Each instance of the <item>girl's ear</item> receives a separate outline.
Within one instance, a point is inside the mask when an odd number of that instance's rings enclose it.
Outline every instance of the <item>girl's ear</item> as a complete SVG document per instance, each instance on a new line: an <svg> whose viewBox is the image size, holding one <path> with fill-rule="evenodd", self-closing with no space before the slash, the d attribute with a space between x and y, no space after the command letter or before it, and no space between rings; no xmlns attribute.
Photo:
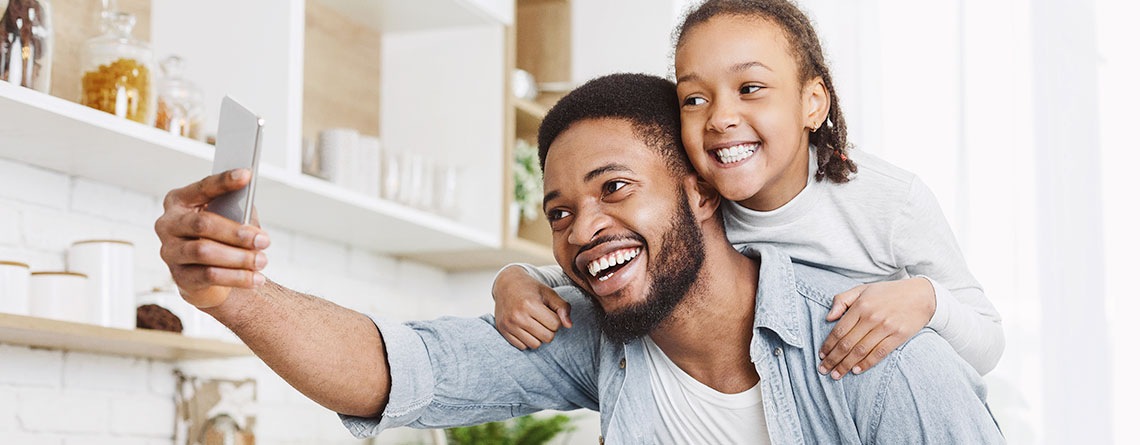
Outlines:
<svg viewBox="0 0 1140 445"><path fill-rule="evenodd" d="M703 222L711 218L719 218L718 208L720 204L721 196L710 183L694 174L689 174L685 180L685 188L688 195L690 206L695 218L699 222Z"/></svg>
<svg viewBox="0 0 1140 445"><path fill-rule="evenodd" d="M821 77L817 76L804 85L804 105L805 117L804 115L805 128L810 132L819 128L828 118L830 106L830 93L827 89Z"/></svg>

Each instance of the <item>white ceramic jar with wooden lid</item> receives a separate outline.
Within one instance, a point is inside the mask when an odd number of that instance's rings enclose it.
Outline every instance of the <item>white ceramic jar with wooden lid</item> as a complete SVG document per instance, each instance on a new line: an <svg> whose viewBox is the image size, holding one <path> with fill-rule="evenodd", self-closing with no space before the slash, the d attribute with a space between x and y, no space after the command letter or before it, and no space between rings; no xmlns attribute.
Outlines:
<svg viewBox="0 0 1140 445"><path fill-rule="evenodd" d="M0 313L23 315L29 315L29 301L28 290L30 275L29 266L23 262L0 260Z"/></svg>
<svg viewBox="0 0 1140 445"><path fill-rule="evenodd" d="M29 305L30 315L34 316L81 323L94 323L93 313L89 308L92 303L88 295L88 277L80 272L31 272Z"/></svg>
<svg viewBox="0 0 1140 445"><path fill-rule="evenodd" d="M136 311L133 272L134 267L133 260L134 247L132 242L119 240L86 240L73 243L68 252L68 270L87 275L90 288L90 298L93 303L90 307L96 324L104 326L125 329L134 329L136 324Z"/></svg>

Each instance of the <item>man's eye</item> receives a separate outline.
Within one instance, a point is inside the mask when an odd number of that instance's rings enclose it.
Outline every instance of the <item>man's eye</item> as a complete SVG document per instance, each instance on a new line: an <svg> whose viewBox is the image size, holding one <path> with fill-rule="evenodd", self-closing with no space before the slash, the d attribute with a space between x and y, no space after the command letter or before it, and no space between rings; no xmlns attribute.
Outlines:
<svg viewBox="0 0 1140 445"><path fill-rule="evenodd" d="M763 87L756 85L746 85L740 88L740 94L749 94L754 93L760 91Z"/></svg>
<svg viewBox="0 0 1140 445"><path fill-rule="evenodd" d="M556 209L547 213L548 221L553 222L557 221L569 215L567 211L560 209Z"/></svg>
<svg viewBox="0 0 1140 445"><path fill-rule="evenodd" d="M706 99L699 97L689 97L685 99L683 105L686 106L690 106L701 105L708 102Z"/></svg>
<svg viewBox="0 0 1140 445"><path fill-rule="evenodd" d="M630 184L627 181L615 180L612 181L606 182L603 186L603 191L605 195L608 195L614 193Z"/></svg>

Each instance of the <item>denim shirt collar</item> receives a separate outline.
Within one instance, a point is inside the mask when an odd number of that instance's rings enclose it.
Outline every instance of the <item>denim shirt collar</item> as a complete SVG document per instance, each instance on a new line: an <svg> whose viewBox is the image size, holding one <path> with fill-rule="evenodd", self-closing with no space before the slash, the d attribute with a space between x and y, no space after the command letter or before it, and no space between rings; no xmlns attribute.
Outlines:
<svg viewBox="0 0 1140 445"><path fill-rule="evenodd" d="M800 298L796 291L795 278L790 258L774 246L759 243L737 246L738 250L747 257L760 260L760 265L754 322L754 329L766 328L779 336L781 340L791 346L803 348L805 339L803 305L795 299Z"/></svg>

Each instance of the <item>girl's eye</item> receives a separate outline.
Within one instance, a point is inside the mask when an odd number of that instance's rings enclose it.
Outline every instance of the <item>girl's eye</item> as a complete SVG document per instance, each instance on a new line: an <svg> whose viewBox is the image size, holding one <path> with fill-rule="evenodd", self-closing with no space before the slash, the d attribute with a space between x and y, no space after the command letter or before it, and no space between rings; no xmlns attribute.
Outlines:
<svg viewBox="0 0 1140 445"><path fill-rule="evenodd" d="M604 195L608 195L614 193L630 184L626 181L616 180L606 182L603 186L603 191Z"/></svg>
<svg viewBox="0 0 1140 445"><path fill-rule="evenodd" d="M740 88L740 93L743 94L749 94L757 92L762 89L762 87L755 85L747 85Z"/></svg>
<svg viewBox="0 0 1140 445"><path fill-rule="evenodd" d="M686 106L692 106L701 105L708 102L705 98L695 97L689 97L685 99L683 105Z"/></svg>

